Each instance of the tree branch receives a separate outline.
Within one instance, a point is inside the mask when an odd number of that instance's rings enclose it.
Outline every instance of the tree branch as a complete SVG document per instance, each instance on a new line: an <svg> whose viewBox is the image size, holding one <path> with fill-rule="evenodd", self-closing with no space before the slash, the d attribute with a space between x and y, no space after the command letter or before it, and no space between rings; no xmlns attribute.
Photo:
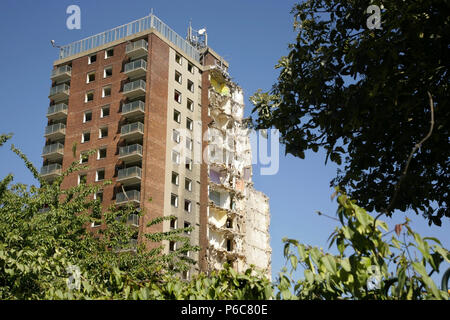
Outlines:
<svg viewBox="0 0 450 320"><path fill-rule="evenodd" d="M414 146L409 156L402 174L397 182L395 186L394 194L387 208L379 214L378 214L374 220L374 231L376 227L376 222L379 217L385 214L387 214L391 211L399 192L401 182L405 177L407 173L412 158L415 153L431 135L434 127L434 104L433 99L431 94L428 90L427 92L429 99L429 103L431 111L431 123L429 131L425 137L418 143Z"/></svg>

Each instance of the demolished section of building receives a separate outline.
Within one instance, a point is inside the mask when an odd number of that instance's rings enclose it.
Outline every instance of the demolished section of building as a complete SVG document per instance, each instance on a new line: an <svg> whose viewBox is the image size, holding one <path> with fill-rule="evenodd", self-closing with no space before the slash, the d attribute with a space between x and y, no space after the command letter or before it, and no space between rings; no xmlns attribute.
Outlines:
<svg viewBox="0 0 450 320"><path fill-rule="evenodd" d="M247 126L244 117L244 99L242 89L231 80L226 70L217 64L210 67L209 74L210 85L208 95L209 99L208 114L212 120L209 124L208 131L208 192L209 196L207 237L208 237L207 259L208 269L221 269L224 263L230 264L239 272L243 272L252 265L265 273L267 277L271 278L271 252L269 232L270 217L268 196L254 189L252 178L252 152L249 136L250 130Z"/></svg>

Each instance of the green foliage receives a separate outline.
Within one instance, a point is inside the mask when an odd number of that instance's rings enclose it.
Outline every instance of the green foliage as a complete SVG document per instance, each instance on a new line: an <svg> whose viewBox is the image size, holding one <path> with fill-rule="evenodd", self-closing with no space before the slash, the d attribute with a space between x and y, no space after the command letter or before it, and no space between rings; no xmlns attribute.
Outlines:
<svg viewBox="0 0 450 320"><path fill-rule="evenodd" d="M448 293L439 289L430 277L432 273L439 272L439 267L442 261L450 262L450 252L443 248L438 240L434 238L422 238L409 227L408 219L401 225L397 225L395 229L397 236L393 235L389 241L387 237L390 233L386 223L375 219L337 188L339 206L337 212L341 227L336 229L330 237L330 248L335 243L339 254L333 255L325 252L321 249L304 245L295 240L285 239L284 255L291 268L289 272L285 269L279 274L277 298L288 299L417 299L449 299ZM293 278L293 272L300 267L304 268L304 277L296 282ZM411 250L421 254L421 257L412 258ZM406 227L402 240L398 239L401 234L401 227Z"/></svg>
<svg viewBox="0 0 450 320"><path fill-rule="evenodd" d="M192 231L193 227L142 235L149 242L177 241L177 250L164 255L162 245L157 245L149 249L142 244L135 248L129 245L129 239L136 237L137 229L126 222L130 214L136 214L136 209L132 206L102 208L100 202L92 198L108 181L101 185L88 185L84 183L65 189L60 188L63 178L80 170L86 170L87 166L74 163L58 178L51 185L42 179L34 166L21 151L12 146L12 150L18 155L40 183L40 187L17 184L11 185L12 174L0 181L0 299L268 299L272 294L272 285L267 279L250 269L245 274L238 274L227 265L223 271L197 275L191 282L181 280L178 274L189 269L195 262L185 253L198 251L198 247L190 245L188 238L184 236L185 231ZM93 222L102 222L104 226L95 233L86 227ZM153 226L175 217L154 218L146 227ZM11 136L1 135L0 145L7 141ZM76 145L72 150L76 155Z"/></svg>
<svg viewBox="0 0 450 320"><path fill-rule="evenodd" d="M307 150L317 152L320 148L326 151L326 159L343 166L331 184L345 188L351 197L358 200L366 210L392 213L395 209L420 211L430 222L440 226L442 217L450 217L448 206L448 187L450 183L448 171L450 151L448 147L450 110L449 102L450 64L450 21L446 12L450 12L450 2L440 0L379 1L365 0L344 1L334 0L306 0L295 6L292 11L295 17L294 28L298 33L288 55L281 58L276 68L280 70L278 80L270 93L259 91L251 98L258 116L254 123L256 128L278 128L287 153L304 159ZM432 94L434 102L434 126L431 135L415 154L397 192L396 187L411 151L430 129L431 110L428 93ZM373 4L381 7L381 29L369 29L366 24L369 15L366 8Z"/></svg>

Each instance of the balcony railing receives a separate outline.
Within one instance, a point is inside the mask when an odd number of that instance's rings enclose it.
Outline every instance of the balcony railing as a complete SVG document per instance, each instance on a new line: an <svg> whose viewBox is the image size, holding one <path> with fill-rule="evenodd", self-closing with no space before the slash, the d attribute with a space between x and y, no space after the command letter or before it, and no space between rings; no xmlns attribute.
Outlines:
<svg viewBox="0 0 450 320"><path fill-rule="evenodd" d="M148 54L148 43L146 40L142 39L141 40L135 41L126 45L126 54L130 57L136 57L143 56Z"/></svg>
<svg viewBox="0 0 450 320"><path fill-rule="evenodd" d="M47 158L48 159L54 159L62 157L64 152L64 145L58 142L50 145L44 146L42 154L42 156Z"/></svg>
<svg viewBox="0 0 450 320"><path fill-rule="evenodd" d="M135 144L127 146L123 147L120 147L119 152L119 158L125 161L129 160L130 161L136 161L142 159L143 149L142 145L138 144Z"/></svg>
<svg viewBox="0 0 450 320"><path fill-rule="evenodd" d="M44 178L53 178L57 176L61 175L62 168L61 164L55 163L57 164L52 164L45 166L42 167L40 173Z"/></svg>
<svg viewBox="0 0 450 320"><path fill-rule="evenodd" d="M51 79L57 81L66 81L70 79L71 77L71 72L72 68L68 65L65 65L52 70Z"/></svg>
<svg viewBox="0 0 450 320"><path fill-rule="evenodd" d="M53 99L54 100L63 100L68 98L69 96L70 89L69 85L65 84L61 84L51 88L50 91L49 98Z"/></svg>
<svg viewBox="0 0 450 320"><path fill-rule="evenodd" d="M131 213L133 214L129 214L126 220L126 223L133 226L139 226L139 215L137 214ZM116 219L118 222L123 221L123 220L122 216L117 216Z"/></svg>
<svg viewBox="0 0 450 320"><path fill-rule="evenodd" d="M62 138L65 136L65 132L66 128L65 124L61 123L57 123L57 124L50 125L45 128L45 137L57 139L58 138Z"/></svg>
<svg viewBox="0 0 450 320"><path fill-rule="evenodd" d="M123 92L123 94L130 98L145 94L146 82L143 80L135 80L137 81L130 82L124 85Z"/></svg>
<svg viewBox="0 0 450 320"><path fill-rule="evenodd" d="M142 174L142 169L139 167L135 166L127 168L123 169L122 169L118 171L118 176L117 181L120 182L125 185L129 185L136 184L140 183Z"/></svg>
<svg viewBox="0 0 450 320"><path fill-rule="evenodd" d="M139 215L137 214L130 214L127 219L127 223L133 226L139 226Z"/></svg>
<svg viewBox="0 0 450 320"><path fill-rule="evenodd" d="M140 203L140 192L136 190L129 190L131 191L127 191L124 193L117 193L116 196L116 203L119 204L125 203L131 201L135 202Z"/></svg>
<svg viewBox="0 0 450 320"><path fill-rule="evenodd" d="M145 104L143 101L139 100L129 103L125 104L122 107L122 115L130 117L131 116L135 116L141 114L143 114L145 111Z"/></svg>
<svg viewBox="0 0 450 320"><path fill-rule="evenodd" d="M62 119L66 117L67 116L68 106L67 104L63 103L58 103L60 104L53 105L48 108L47 112L47 116L48 118L53 120Z"/></svg>
<svg viewBox="0 0 450 320"><path fill-rule="evenodd" d="M124 69L124 73L128 75L130 77L134 77L142 75L144 75L147 70L147 62L143 59L138 59L140 60L133 61L126 64L125 65ZM145 85L144 88L145 90Z"/></svg>
<svg viewBox="0 0 450 320"><path fill-rule="evenodd" d="M129 139L142 137L142 136L144 132L144 124L140 122L133 122L135 123L128 124L121 127L121 136L125 138L131 138Z"/></svg>

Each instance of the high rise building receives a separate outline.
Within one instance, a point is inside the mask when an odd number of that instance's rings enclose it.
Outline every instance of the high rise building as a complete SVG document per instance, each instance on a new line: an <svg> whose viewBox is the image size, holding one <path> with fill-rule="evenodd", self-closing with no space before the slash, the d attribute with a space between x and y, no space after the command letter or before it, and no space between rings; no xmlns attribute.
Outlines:
<svg viewBox="0 0 450 320"><path fill-rule="evenodd" d="M130 221L139 231L138 239L130 239L130 243L144 242L143 233L168 230L172 228L195 227L188 236L192 244L200 246L201 250L190 255L198 262L189 273L219 269L227 261L238 271L243 271L252 264L270 276L271 268L271 251L268 232L270 219L268 197L252 188L252 155L248 130L243 118L244 102L242 89L230 80L228 73L228 63L208 46L205 30L195 31L189 27L187 40L181 37L154 15L149 16L61 47L51 75L50 104L47 114L48 125L45 129L45 146L42 155L44 159L41 175L49 182L60 174L74 161L88 164L89 169L71 174L64 178L62 187L67 188L83 182L96 183L107 180L114 182L94 196L102 201L104 207L132 202L142 211L142 215L131 216ZM148 222L155 217L174 215L178 219L147 227ZM176 250L177 243L165 243L166 250ZM83 157L84 152L96 149L95 155ZM77 147L75 156L72 149L75 143ZM90 228L102 228L101 223Z"/></svg>

